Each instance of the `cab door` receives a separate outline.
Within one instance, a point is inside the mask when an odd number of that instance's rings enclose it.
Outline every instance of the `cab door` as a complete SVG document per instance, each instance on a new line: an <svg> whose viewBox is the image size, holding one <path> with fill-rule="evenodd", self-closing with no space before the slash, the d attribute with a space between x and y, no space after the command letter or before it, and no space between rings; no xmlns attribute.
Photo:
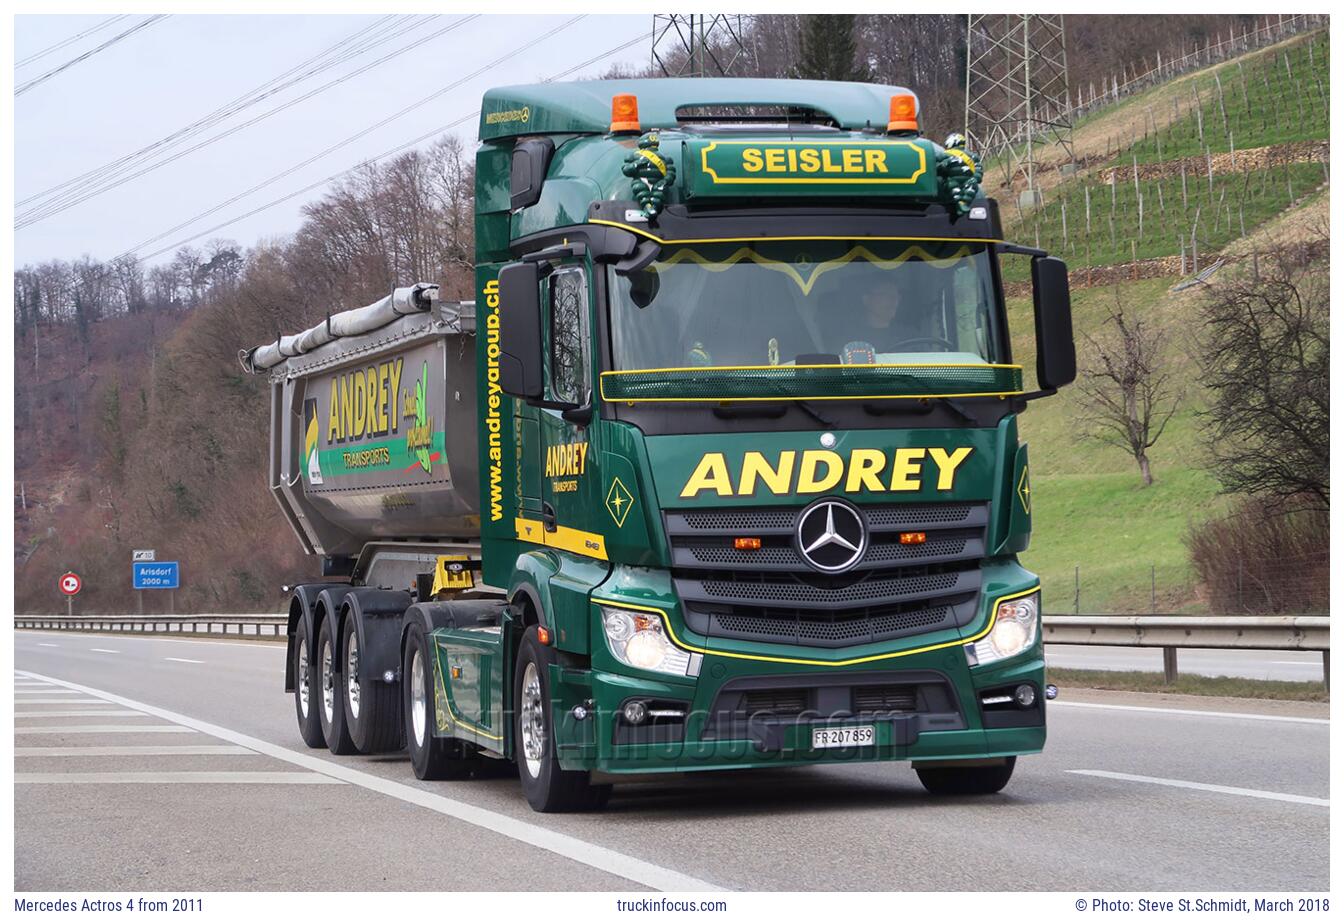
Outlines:
<svg viewBox="0 0 1344 920"><path fill-rule="evenodd" d="M596 510L600 510L598 454L589 437L593 426L568 419L562 409L541 408L537 412L540 431L541 517L546 530L546 544L592 557L606 557ZM542 298L546 400L585 408L593 402L593 298L588 261L573 258L559 263L542 281Z"/></svg>

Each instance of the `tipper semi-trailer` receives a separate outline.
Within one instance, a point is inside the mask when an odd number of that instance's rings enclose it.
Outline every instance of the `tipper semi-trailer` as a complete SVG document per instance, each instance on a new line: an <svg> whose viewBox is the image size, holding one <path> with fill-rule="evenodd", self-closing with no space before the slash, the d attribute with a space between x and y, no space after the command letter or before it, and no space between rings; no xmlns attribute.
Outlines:
<svg viewBox="0 0 1344 920"><path fill-rule="evenodd" d="M1017 414L1076 375L1067 272L1060 259L1004 241L996 203L980 194L981 163L956 134L940 146L920 134L917 98L903 87L832 82L703 79L606 81L499 88L484 96L475 171L475 302L448 302L424 282L242 354L246 368L271 379L270 487L307 552L321 558L322 579L292 589L285 680L305 743L339 754L407 749L420 779L469 777L488 759L515 761L528 802L541 812L602 807L614 782L639 774L872 761L910 761L931 793L995 793L1008 782L1018 756L1042 751L1046 733L1039 579L1017 562L1029 541L1033 507L1026 445L1018 439ZM1011 351L1000 256L1028 257L1035 310L1036 388L1028 391Z"/></svg>

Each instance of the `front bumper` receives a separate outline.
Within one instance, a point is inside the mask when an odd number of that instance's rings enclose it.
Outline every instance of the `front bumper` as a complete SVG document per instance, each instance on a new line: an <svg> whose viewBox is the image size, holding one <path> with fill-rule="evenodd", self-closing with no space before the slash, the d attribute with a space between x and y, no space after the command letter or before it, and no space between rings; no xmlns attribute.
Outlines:
<svg viewBox="0 0 1344 920"><path fill-rule="evenodd" d="M675 772L872 761L977 759L1039 753L1045 744L1044 661L1039 642L1031 650L1006 661L971 669L961 644L898 658L899 667L885 660L817 671L789 665L707 657L700 678L690 683L555 666L551 679L558 754L562 768L616 774ZM744 688L808 689L807 709L794 715L736 718L724 700ZM854 688L915 687L916 711L855 712ZM813 729L872 725L874 734L872 746L812 749ZM1027 682L1037 689L1035 705L1026 710L982 705L981 698ZM620 714L625 703L635 699L646 701L652 711L685 711L684 719L657 718L635 729ZM581 707L586 717L575 719L575 707Z"/></svg>

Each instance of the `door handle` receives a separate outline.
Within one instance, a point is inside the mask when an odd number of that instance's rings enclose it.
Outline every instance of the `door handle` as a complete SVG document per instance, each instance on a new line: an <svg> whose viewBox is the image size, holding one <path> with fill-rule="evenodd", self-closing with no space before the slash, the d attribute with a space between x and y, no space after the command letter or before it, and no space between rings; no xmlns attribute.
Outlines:
<svg viewBox="0 0 1344 920"><path fill-rule="evenodd" d="M555 509L551 503L544 501L542 503L542 514L541 514L543 526L546 532L555 532L558 528Z"/></svg>

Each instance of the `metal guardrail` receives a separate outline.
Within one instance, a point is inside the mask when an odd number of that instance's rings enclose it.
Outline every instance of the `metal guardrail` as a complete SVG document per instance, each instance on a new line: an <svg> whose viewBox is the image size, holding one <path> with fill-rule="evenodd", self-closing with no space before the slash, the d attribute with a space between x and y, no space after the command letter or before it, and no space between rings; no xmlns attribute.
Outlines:
<svg viewBox="0 0 1344 920"><path fill-rule="evenodd" d="M252 636L259 637L284 635L287 625L287 614L217 615L190 616L184 615L54 615L16 614L14 628L105 632L160 633Z"/></svg>
<svg viewBox="0 0 1344 920"><path fill-rule="evenodd" d="M1158 648L1163 650L1165 679L1170 682L1177 678L1177 652L1180 648L1315 651L1322 652L1326 687L1329 686L1329 616L1112 616L1052 615L1043 617L1043 640L1048 644ZM72 616L62 615L15 615L15 628L115 632L274 636L283 635L288 622L285 614L187 616L153 615Z"/></svg>
<svg viewBox="0 0 1344 920"><path fill-rule="evenodd" d="M1329 688L1329 617L1321 616L1100 616L1059 615L1043 617L1043 640L1050 644L1162 648L1165 680L1169 683L1178 678L1177 651L1182 648L1218 649L1248 649L1294 651L1321 651L1325 685Z"/></svg>

